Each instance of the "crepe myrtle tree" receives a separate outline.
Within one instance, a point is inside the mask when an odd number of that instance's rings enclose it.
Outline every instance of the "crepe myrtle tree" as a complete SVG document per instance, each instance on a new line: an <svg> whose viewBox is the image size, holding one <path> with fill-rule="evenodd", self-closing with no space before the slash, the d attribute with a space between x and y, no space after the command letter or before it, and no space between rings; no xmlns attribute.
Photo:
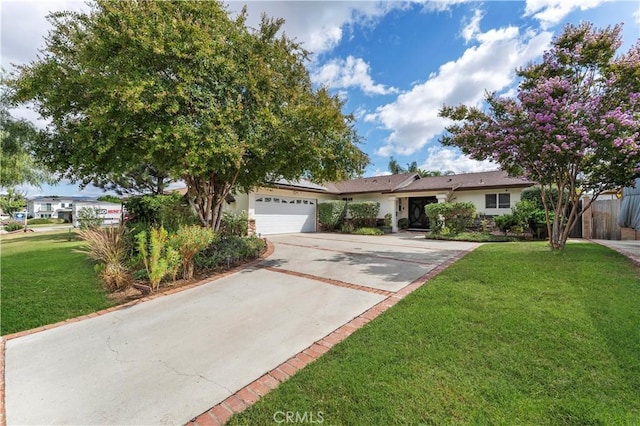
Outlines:
<svg viewBox="0 0 640 426"><path fill-rule="evenodd" d="M516 71L521 80L516 98L499 97L494 93L487 94L484 108L464 106L444 106L440 112L441 116L454 120L441 140L444 145L456 146L476 160L490 159L501 165L503 169L515 175L522 174L541 186L550 245L554 249L563 249L569 233L581 215L604 190L633 184L634 179L640 175L640 39L627 52L615 57L621 43L621 26L595 29L588 22L576 26L569 25L553 41L550 50L546 51L540 63L533 63ZM579 198L588 193L593 198L579 209ZM551 198L547 196L553 189L568 195Z"/></svg>
<svg viewBox="0 0 640 426"><path fill-rule="evenodd" d="M203 226L219 229L224 198L233 190L247 190L278 178L293 179L305 178L315 181L333 180L360 173L369 160L359 148L352 117L342 114L342 102L324 88L314 89L305 65L309 54L281 31L283 20L264 17L256 30L246 27L246 10L232 16L220 2L183 1L179 2L152 1L118 2L96 0L88 12L57 12L48 17L52 26L38 60L17 68L12 81L18 102L32 102L39 113L51 123L35 148L36 153L50 167L72 180L105 182L130 173L142 164L166 174L166 179L182 180L188 185L188 197Z"/></svg>

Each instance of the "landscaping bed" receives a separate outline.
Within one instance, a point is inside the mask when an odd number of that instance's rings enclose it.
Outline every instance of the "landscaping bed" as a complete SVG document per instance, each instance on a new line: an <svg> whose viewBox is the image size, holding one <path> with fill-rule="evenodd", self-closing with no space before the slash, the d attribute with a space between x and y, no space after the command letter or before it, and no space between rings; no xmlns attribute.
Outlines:
<svg viewBox="0 0 640 426"><path fill-rule="evenodd" d="M471 232L461 232L456 234L427 233L425 237L427 239L439 240L456 241L481 242L515 242L524 240L529 238L523 236L505 235L498 235L493 233Z"/></svg>

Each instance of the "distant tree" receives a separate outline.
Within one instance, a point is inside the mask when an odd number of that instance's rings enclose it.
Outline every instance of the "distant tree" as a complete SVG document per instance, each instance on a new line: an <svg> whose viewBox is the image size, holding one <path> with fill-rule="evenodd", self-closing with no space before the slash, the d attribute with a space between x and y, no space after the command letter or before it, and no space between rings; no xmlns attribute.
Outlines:
<svg viewBox="0 0 640 426"><path fill-rule="evenodd" d="M394 157L390 157L390 159L388 165L388 169L393 175L405 173L406 171L398 162Z"/></svg>
<svg viewBox="0 0 640 426"><path fill-rule="evenodd" d="M419 170L416 160L412 162L407 164L406 172L416 173L420 172L420 168Z"/></svg>
<svg viewBox="0 0 640 426"><path fill-rule="evenodd" d="M419 168L416 161L412 161L411 163L407 163L407 167L403 168L394 158L395 157L391 157L388 165L388 169L392 174L413 173L417 173L421 177L428 177L448 175L456 174L452 171L448 170L443 172L441 171L426 171Z"/></svg>
<svg viewBox="0 0 640 426"><path fill-rule="evenodd" d="M577 26L568 25L562 34L554 39L551 50L545 52L541 63L531 64L516 72L522 79L518 89L517 99L498 97L494 94L488 94L486 100L487 110L462 105L455 107L445 106L439 114L455 121L441 141L445 145L455 145L476 160L491 159L513 174L522 174L540 184L550 242L552 249L564 249L568 235L580 216L578 199L589 193L594 201L606 189L632 185L635 178L640 174L640 40L627 52L615 58L616 51L621 44L620 26L595 31L590 23L584 23ZM558 196L551 204L547 195L554 188L561 194L567 193L568 197ZM583 210L590 206L592 201L583 205Z"/></svg>
<svg viewBox="0 0 640 426"><path fill-rule="evenodd" d="M14 187L24 184L33 185L39 187L43 183L53 182L51 175L41 167L32 155L31 148L37 137L38 133L33 124L25 120L19 120L12 117L9 111L9 91L3 80L0 87L0 141L1 145L0 166L0 186L15 193Z"/></svg>
<svg viewBox="0 0 640 426"><path fill-rule="evenodd" d="M218 229L225 197L235 190L247 190L279 178L328 181L360 173L369 160L359 147L352 117L341 114L343 102L324 88L314 89L305 63L309 53L281 32L284 20L264 17L256 30L246 28L246 10L231 19L222 3L212 1L160 1L118 2L98 0L91 4L90 12L59 12L48 16L52 26L39 59L18 69L19 73L12 82L18 102L34 102L37 109L51 124L35 150L50 167L72 180L93 181L117 180L113 176L128 175L140 164L148 164L187 184L189 199L202 225Z"/></svg>
<svg viewBox="0 0 640 426"><path fill-rule="evenodd" d="M429 171L420 169L418 171L421 177L432 177L443 176L454 175L455 173L454 171L448 170L444 171L436 170Z"/></svg>
<svg viewBox="0 0 640 426"><path fill-rule="evenodd" d="M106 202L119 204L123 202L122 201L119 197L112 195L107 195L103 195L96 198L98 199L96 200Z"/></svg>
<svg viewBox="0 0 640 426"><path fill-rule="evenodd" d="M111 174L104 177L94 177L91 182L93 185L108 191L113 191L120 195L130 194L143 194L160 195L164 194L168 187L174 180L170 177L168 172L159 170L152 164L148 164L135 165L132 169L127 172L118 174Z"/></svg>
<svg viewBox="0 0 640 426"><path fill-rule="evenodd" d="M0 209L6 214L11 216L15 213L25 210L27 205L26 200L24 194L17 191L13 188L8 188L6 194L0 196Z"/></svg>

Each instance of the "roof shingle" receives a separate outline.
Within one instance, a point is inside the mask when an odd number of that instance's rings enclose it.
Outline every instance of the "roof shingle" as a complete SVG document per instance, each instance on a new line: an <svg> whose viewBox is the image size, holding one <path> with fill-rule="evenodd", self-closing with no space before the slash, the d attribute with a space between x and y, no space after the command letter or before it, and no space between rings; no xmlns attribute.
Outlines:
<svg viewBox="0 0 640 426"><path fill-rule="evenodd" d="M335 189L340 194L362 193L373 192L390 192L407 186L419 178L417 173L406 173L402 174L370 177L330 183L333 188L326 184L324 185L330 189Z"/></svg>
<svg viewBox="0 0 640 426"><path fill-rule="evenodd" d="M505 186L512 187L528 187L535 183L520 177L510 177L507 172L499 170L495 171L462 174L432 177L428 177L416 180L408 185L393 192L417 192L422 191L472 189L497 188Z"/></svg>

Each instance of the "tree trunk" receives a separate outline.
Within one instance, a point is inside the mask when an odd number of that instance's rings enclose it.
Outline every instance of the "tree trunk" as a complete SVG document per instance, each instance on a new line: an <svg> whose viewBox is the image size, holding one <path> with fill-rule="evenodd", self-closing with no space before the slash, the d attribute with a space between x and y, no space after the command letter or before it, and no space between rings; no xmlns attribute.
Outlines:
<svg viewBox="0 0 640 426"><path fill-rule="evenodd" d="M190 280L193 276L194 271L194 267L193 263L190 259L189 261L183 264L183 279L186 280Z"/></svg>
<svg viewBox="0 0 640 426"><path fill-rule="evenodd" d="M552 225L552 232L550 236L550 245L552 250L556 250L563 249L566 241L563 241L562 238L563 233L562 230L562 219L561 214L555 213Z"/></svg>
<svg viewBox="0 0 640 426"><path fill-rule="evenodd" d="M194 208L203 227L218 231L220 227L222 218L222 212L225 200L234 186L237 178L237 173L232 177L231 181L225 181L224 177L221 177L214 173L210 173L210 175L205 177L184 176L184 180L187 184L188 190L188 198L190 205Z"/></svg>

